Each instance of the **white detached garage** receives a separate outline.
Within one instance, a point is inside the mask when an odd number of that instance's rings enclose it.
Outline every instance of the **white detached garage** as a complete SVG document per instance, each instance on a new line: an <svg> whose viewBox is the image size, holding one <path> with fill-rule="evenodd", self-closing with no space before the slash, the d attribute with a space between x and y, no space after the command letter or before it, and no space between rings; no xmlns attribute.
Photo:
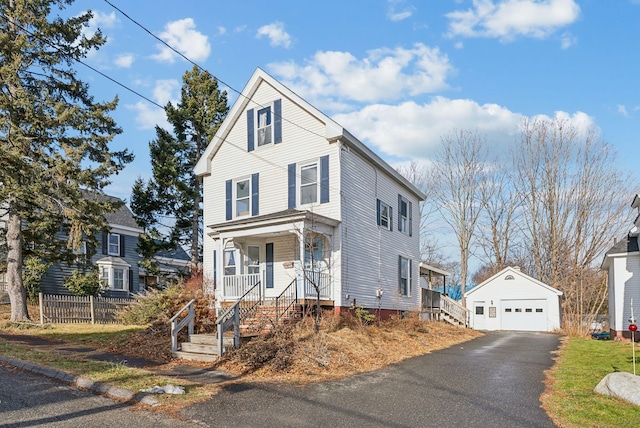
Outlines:
<svg viewBox="0 0 640 428"><path fill-rule="evenodd" d="M560 296L564 293L525 274L517 267L508 267L501 271L464 294L467 309L469 310L470 326L478 330L498 330L539 331L550 332L560 328Z"/></svg>

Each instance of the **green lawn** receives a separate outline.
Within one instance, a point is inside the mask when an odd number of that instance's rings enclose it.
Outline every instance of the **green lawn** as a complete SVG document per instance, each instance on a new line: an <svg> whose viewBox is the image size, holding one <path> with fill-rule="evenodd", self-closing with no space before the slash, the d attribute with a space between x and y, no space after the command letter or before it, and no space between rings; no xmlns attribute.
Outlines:
<svg viewBox="0 0 640 428"><path fill-rule="evenodd" d="M557 364L552 371L553 382L543 400L544 407L555 422L562 427L640 427L640 407L634 406L624 401L594 393L594 388L605 375L616 371L633 373L632 354L632 344L628 342L602 341L581 338L569 338L558 359ZM636 343L636 362L640 350L640 346ZM640 372L640 365L635 368Z"/></svg>

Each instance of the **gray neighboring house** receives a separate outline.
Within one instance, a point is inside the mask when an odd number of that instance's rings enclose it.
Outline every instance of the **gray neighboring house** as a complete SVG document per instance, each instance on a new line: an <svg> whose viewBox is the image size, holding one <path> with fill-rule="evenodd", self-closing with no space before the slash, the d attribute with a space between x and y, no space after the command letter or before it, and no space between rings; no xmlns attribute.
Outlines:
<svg viewBox="0 0 640 428"><path fill-rule="evenodd" d="M145 231L137 225L132 213L124 203L116 212L107 214L105 217L109 225L109 233L100 233L97 240L98 246L91 258L90 263L97 266L104 283L104 289L103 294L109 297L127 297L131 295L144 292L148 285L163 284L170 279L176 278L189 271L190 257L182 248L159 252L155 258L160 270L160 276L150 276L137 264L143 259L137 252L137 245L140 235ZM41 291L46 294L58 294L69 295L73 294L64 286L64 282L78 266L68 266L63 263L55 263L43 278L41 282ZM6 288L5 273L0 271L0 293ZM79 255L88 253L85 244ZM106 196L115 199L116 197Z"/></svg>

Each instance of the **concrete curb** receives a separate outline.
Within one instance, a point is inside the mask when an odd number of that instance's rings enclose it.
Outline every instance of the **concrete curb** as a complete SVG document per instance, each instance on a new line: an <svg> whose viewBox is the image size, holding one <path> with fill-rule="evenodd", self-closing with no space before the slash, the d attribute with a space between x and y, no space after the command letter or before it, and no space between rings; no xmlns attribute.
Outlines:
<svg viewBox="0 0 640 428"><path fill-rule="evenodd" d="M150 396L111 386L95 382L85 378L77 377L65 372L6 357L0 355L0 362L10 365L24 371L40 375L93 393L99 395L106 395L115 400L134 403L142 403L151 406L158 406L160 403L154 398Z"/></svg>

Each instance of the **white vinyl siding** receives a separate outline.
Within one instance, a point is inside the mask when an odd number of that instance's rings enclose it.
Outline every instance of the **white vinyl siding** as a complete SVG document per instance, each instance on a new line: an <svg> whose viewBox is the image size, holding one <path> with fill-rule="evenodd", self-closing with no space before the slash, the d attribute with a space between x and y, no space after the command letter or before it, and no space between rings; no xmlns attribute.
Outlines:
<svg viewBox="0 0 640 428"><path fill-rule="evenodd" d="M395 232L390 234L377 224L377 199L397 204L399 192L411 200L414 211L419 206L417 198L412 200L409 192L394 179L381 170L372 167L370 163L353 150L342 150L341 155L341 188L343 192L343 210L341 227L347 229L347 233L342 232L342 285L341 296L357 296L357 304L366 307L377 308L378 302L375 291L380 287L384 290L380 303L382 308L392 308L400 310L418 310L420 293L416 292L419 264L415 261L420 259L418 233L410 236ZM398 260L399 254L413 261L409 275L410 289L414 290L409 297L400 295L398 283L399 264ZM340 304L347 307L351 302L344 300ZM395 209L392 215L397 224ZM415 211L412 216L418 216Z"/></svg>

